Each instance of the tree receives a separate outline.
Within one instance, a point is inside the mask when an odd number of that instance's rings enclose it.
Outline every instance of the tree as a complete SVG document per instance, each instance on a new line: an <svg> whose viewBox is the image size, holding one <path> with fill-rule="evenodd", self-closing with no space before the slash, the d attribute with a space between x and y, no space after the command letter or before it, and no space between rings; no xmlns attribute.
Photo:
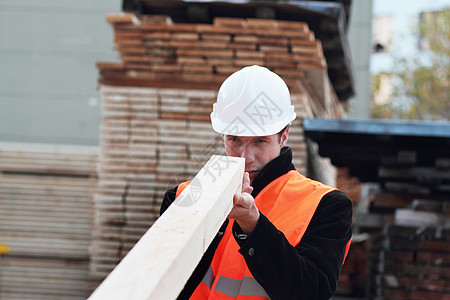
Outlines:
<svg viewBox="0 0 450 300"><path fill-rule="evenodd" d="M391 101L383 103L372 103L372 117L379 118L415 119L424 120L443 120L450 121L450 94L449 90L450 70L450 8L446 8L440 11L421 14L421 24L416 33L421 36L420 43L422 51L412 58L394 57L394 68L392 72L374 75L372 79L372 92L373 98L381 93L387 77L392 86Z"/></svg>

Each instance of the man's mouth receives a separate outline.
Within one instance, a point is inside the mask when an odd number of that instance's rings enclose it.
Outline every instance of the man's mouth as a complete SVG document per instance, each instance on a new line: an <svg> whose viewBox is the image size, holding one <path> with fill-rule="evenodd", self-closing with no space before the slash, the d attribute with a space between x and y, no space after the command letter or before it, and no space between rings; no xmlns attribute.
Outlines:
<svg viewBox="0 0 450 300"><path fill-rule="evenodd" d="M252 178L256 176L259 171L255 171L257 170L253 171L245 171L248 172L250 177Z"/></svg>

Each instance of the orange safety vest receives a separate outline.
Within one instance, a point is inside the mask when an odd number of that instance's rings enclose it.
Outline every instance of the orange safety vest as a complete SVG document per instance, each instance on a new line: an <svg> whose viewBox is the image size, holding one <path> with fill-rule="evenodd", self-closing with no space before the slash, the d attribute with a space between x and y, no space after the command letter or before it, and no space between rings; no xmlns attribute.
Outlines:
<svg viewBox="0 0 450 300"><path fill-rule="evenodd" d="M292 246L296 246L300 241L314 214L317 207L323 196L334 189L319 182L307 178L294 170L292 170L269 183L254 199L259 211L263 214L273 223L276 228L282 232ZM230 220L223 237L217 248L209 269L201 282L197 287L190 299L237 299L241 300L252 299L270 299L265 291L254 278L248 268L242 255L238 252L240 248L232 235L232 220ZM179 184L176 195L177 197L189 182ZM348 250L349 242L346 251L346 255Z"/></svg>

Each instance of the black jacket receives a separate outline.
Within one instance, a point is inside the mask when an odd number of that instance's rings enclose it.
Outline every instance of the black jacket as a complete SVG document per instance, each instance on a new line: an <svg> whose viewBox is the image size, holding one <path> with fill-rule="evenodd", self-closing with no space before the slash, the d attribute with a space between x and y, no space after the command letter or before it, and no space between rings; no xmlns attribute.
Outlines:
<svg viewBox="0 0 450 300"><path fill-rule="evenodd" d="M253 276L261 285L272 299L329 299L335 292L347 242L351 239L352 205L350 200L343 192L336 190L325 195L319 204L312 219L303 236L300 243L295 247L291 246L282 233L262 214L254 230L245 241L238 240L237 236L241 231L237 223L233 223L233 233L240 247L239 251L244 257L247 265ZM252 196L255 197L269 183L280 176L295 168L292 162L292 150L288 147L284 147L278 157L269 162L255 178L252 183L253 189ZM202 279L208 268L228 222L226 220L181 293L178 299L188 299ZM164 197L160 212L163 213L174 200L177 187L167 191ZM252 255L248 254L250 248L254 248Z"/></svg>

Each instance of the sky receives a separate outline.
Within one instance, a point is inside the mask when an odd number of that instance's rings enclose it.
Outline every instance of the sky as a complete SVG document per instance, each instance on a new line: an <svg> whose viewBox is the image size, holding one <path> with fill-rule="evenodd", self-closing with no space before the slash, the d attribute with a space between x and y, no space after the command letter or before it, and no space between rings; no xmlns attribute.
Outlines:
<svg viewBox="0 0 450 300"><path fill-rule="evenodd" d="M394 31L393 44L396 54L405 56L412 55L417 46L417 42L410 33L413 26L417 21L421 11L429 11L438 10L446 7L450 7L450 0L373 0L373 16L394 16ZM373 73L390 70L392 57L390 55L382 54L378 54L372 57L370 69L372 74Z"/></svg>
<svg viewBox="0 0 450 300"><path fill-rule="evenodd" d="M401 16L412 16L416 15L419 11L426 11L438 9L450 5L450 0L373 0L373 11L374 15L383 14L389 14Z"/></svg>

